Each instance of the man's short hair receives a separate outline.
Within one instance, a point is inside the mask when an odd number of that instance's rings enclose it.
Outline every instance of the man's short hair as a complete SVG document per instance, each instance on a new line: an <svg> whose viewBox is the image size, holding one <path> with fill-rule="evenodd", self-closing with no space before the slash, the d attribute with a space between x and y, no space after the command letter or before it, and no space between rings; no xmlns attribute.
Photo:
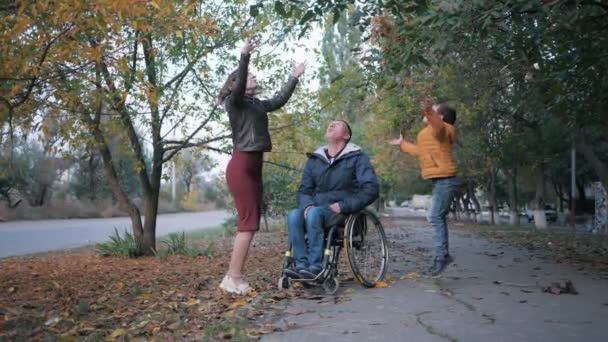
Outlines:
<svg viewBox="0 0 608 342"><path fill-rule="evenodd" d="M348 143L352 138L352 131L351 127L347 121L343 119L335 119L332 121L337 121L342 122L344 123L348 131L349 137L346 141Z"/></svg>
<svg viewBox="0 0 608 342"><path fill-rule="evenodd" d="M441 115L443 116L443 121L449 124L454 125L454 124L456 120L456 110L452 107L446 102L444 102L438 105L438 107L437 112Z"/></svg>

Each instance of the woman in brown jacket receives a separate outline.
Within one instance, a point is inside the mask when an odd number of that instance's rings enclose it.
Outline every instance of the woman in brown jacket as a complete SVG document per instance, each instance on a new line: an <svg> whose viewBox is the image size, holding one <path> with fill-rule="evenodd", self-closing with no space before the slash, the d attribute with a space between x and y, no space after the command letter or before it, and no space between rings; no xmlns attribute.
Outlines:
<svg viewBox="0 0 608 342"><path fill-rule="evenodd" d="M237 213L237 233L234 243L229 269L219 287L223 290L235 294L246 294L250 289L249 284L243 278L243 267L246 260L250 244L255 233L259 228L263 190L262 175L263 153L271 150L272 145L268 128L268 113L284 106L292 94L305 67L303 63L296 65L291 73L287 83L280 92L270 99L262 100L255 97L256 87L256 81L255 76L248 72L250 54L256 47L255 41L250 38L242 49L238 69L229 76L218 97L218 102L223 105L228 114L232 133L233 149L232 157L227 166L226 175L229 190L233 198Z"/></svg>

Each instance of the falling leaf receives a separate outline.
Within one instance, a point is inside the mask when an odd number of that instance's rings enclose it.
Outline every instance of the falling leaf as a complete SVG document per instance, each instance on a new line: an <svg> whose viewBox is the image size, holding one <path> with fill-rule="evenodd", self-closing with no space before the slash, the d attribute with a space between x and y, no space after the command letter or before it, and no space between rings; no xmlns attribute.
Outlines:
<svg viewBox="0 0 608 342"><path fill-rule="evenodd" d="M8 293L13 293L17 290L16 289L15 287L11 287L8 289Z"/></svg>
<svg viewBox="0 0 608 342"><path fill-rule="evenodd" d="M376 288L388 288L389 286L386 282L382 281L378 281L380 282L376 282L375 285Z"/></svg>

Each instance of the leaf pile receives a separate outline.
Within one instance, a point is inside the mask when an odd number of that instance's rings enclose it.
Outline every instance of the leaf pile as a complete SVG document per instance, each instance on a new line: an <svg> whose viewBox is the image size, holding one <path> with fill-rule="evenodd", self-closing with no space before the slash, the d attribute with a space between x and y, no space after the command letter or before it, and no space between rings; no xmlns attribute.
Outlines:
<svg viewBox="0 0 608 342"><path fill-rule="evenodd" d="M280 273L286 233L264 233L257 234L247 265L248 279L256 290L247 297L237 298L221 293L217 288L227 268L232 242L228 239L215 242L221 252L212 257L186 257L172 256L164 260L152 257L132 259L120 258L102 258L95 255L91 249L42 255L29 258L17 258L0 261L0 340L9 339L37 340L62 337L67 340L89 340L110 339L148 340L155 338L160 340L214 338L229 338L247 334L247 326L267 309L277 308L277 303L302 294L297 289L279 293L275 286ZM273 331L268 326L251 330L253 335Z"/></svg>

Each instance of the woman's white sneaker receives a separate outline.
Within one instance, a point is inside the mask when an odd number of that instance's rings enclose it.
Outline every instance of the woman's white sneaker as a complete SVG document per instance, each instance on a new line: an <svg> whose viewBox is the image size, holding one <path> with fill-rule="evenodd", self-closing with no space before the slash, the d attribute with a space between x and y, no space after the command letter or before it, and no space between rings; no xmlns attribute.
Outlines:
<svg viewBox="0 0 608 342"><path fill-rule="evenodd" d="M223 278L219 288L229 293L239 295L246 295L251 289L251 287L246 282L239 284L236 283L233 278L227 275Z"/></svg>

